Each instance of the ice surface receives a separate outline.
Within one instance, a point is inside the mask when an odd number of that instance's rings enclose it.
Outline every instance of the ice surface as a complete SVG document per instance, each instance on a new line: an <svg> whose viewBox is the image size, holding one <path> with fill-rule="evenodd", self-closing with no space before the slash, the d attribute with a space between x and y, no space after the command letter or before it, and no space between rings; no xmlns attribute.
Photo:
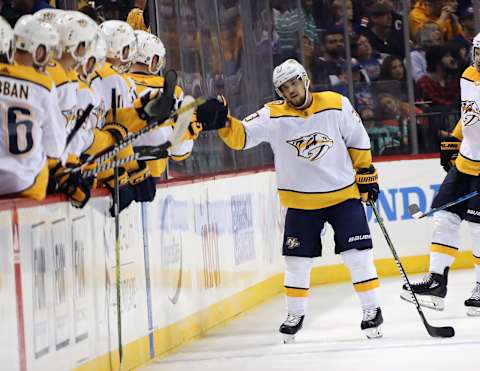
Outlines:
<svg viewBox="0 0 480 371"><path fill-rule="evenodd" d="M384 335L382 339L367 340L360 329L362 312L352 285L347 283L319 286L311 289L310 302L303 329L297 335L295 344L283 344L277 329L285 317L284 296L280 295L220 326L209 332L205 337L180 347L177 351L142 368L141 371L186 371L209 370L242 371L259 370L372 371L468 371L480 370L478 355L480 351L480 317L467 317L463 301L469 297L475 281L474 269L450 271L448 292L445 311L441 312L423 309L430 324L438 326L452 325L456 331L456 336L450 339L431 338L426 331L414 306L399 298L402 282L400 278L381 279L380 291L382 302L382 310L385 322L382 329ZM422 276L412 276L411 281L417 280Z"/></svg>

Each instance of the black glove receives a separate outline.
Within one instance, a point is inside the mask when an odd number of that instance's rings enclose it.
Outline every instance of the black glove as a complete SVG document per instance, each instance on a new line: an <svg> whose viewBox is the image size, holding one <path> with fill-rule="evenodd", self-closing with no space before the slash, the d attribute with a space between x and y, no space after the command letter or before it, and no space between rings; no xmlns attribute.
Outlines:
<svg viewBox="0 0 480 371"><path fill-rule="evenodd" d="M379 191L380 193L378 182L378 174L376 170L372 164L369 168L362 168L357 171L356 178L356 182L360 192L361 196L363 202L373 201L374 202L378 199Z"/></svg>
<svg viewBox="0 0 480 371"><path fill-rule="evenodd" d="M441 142L440 149L440 159L441 165L447 173L455 164L455 161L458 156L459 151L461 143L461 141L454 137L447 137Z"/></svg>
<svg viewBox="0 0 480 371"><path fill-rule="evenodd" d="M215 130L225 127L227 122L228 110L228 106L226 100L222 95L217 98L212 98L208 99L205 103L199 106L196 111L197 121L201 123L204 131Z"/></svg>
<svg viewBox="0 0 480 371"><path fill-rule="evenodd" d="M71 172L67 173L64 171L77 167L80 163L78 157L69 154L65 167L60 166L60 162L52 171L54 172L56 181L58 185L58 192L65 194L71 202L72 206L79 208L83 208L90 198L91 194L90 190L93 183L93 179L84 179L81 174L81 172Z"/></svg>
<svg viewBox="0 0 480 371"><path fill-rule="evenodd" d="M118 182L119 190L119 213L130 205L135 199L135 192L133 186L129 182L128 175L126 171L123 167L118 168L119 176ZM114 174L104 180L105 187L109 190L113 199L115 196L115 185ZM111 216L114 217L115 213L114 206L112 205L109 210Z"/></svg>
<svg viewBox="0 0 480 371"><path fill-rule="evenodd" d="M134 188L136 202L150 202L154 200L156 192L156 185L155 181L152 176L147 165L144 161L138 161L139 169L133 172L129 173L129 181L130 185Z"/></svg>

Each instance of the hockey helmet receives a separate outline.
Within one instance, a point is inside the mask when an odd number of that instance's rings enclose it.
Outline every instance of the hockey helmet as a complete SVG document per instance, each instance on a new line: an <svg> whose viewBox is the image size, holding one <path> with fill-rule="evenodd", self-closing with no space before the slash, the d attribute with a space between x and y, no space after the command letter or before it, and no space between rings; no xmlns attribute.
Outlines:
<svg viewBox="0 0 480 371"><path fill-rule="evenodd" d="M297 61L293 59L288 59L281 64L276 67L273 72L273 82L276 92L281 98L285 99L285 98L280 89L283 84L292 79L300 79L303 81L306 93L305 96L305 101L302 107L307 103L308 99L310 80L305 69L302 64Z"/></svg>
<svg viewBox="0 0 480 371"><path fill-rule="evenodd" d="M165 61L166 51L164 46L162 42L159 37L150 33L140 30L136 30L135 33L137 39L138 47L138 51L136 56L134 59L134 63L140 63L144 64L148 66L148 70L152 75L156 75L165 65ZM159 57L158 58L157 64L155 67L153 64L155 56Z"/></svg>
<svg viewBox="0 0 480 371"><path fill-rule="evenodd" d="M0 17L0 52L6 59L8 63L13 63L14 49L15 51L14 44L14 37L13 30L9 24L4 18Z"/></svg>
<svg viewBox="0 0 480 371"><path fill-rule="evenodd" d="M118 59L123 63L131 63L136 55L137 49L137 43L134 31L130 25L124 21L114 20L109 20L104 22L99 26L107 44L107 58Z"/></svg>

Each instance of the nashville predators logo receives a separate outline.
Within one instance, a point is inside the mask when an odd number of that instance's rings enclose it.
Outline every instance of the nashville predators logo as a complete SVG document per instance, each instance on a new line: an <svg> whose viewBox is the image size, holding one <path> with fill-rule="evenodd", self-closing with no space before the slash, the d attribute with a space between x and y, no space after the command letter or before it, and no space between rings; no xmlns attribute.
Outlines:
<svg viewBox="0 0 480 371"><path fill-rule="evenodd" d="M66 128L69 130L71 130L74 123L75 123L76 117L75 109L73 108L66 110L62 110L61 112L66 122Z"/></svg>
<svg viewBox="0 0 480 371"><path fill-rule="evenodd" d="M296 148L298 156L309 160L313 162L324 156L327 151L333 146L333 140L326 135L321 133L315 132L316 133L309 134L293 140L288 140L287 142Z"/></svg>
<svg viewBox="0 0 480 371"><path fill-rule="evenodd" d="M472 126L477 124L480 120L480 110L476 102L474 101L462 101L462 117L463 125L466 126Z"/></svg>

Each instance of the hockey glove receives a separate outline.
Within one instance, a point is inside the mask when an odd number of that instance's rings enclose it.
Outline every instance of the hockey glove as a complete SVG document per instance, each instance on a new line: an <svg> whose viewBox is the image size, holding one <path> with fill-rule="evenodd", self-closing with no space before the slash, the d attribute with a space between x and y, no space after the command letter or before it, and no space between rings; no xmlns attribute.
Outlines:
<svg viewBox="0 0 480 371"><path fill-rule="evenodd" d="M129 172L129 181L130 185L134 188L136 202L150 202L154 200L156 192L156 186L155 181L151 175L150 171L145 161L138 161L139 169L133 172Z"/></svg>
<svg viewBox="0 0 480 371"><path fill-rule="evenodd" d="M457 138L453 137L448 137L444 139L441 143L440 148L440 159L441 165L447 173L455 164L455 161L458 155L460 148L461 142Z"/></svg>
<svg viewBox="0 0 480 371"><path fill-rule="evenodd" d="M222 95L217 98L212 98L208 99L205 103L198 107L196 113L197 117L197 121L201 123L203 127L203 131L216 130L220 129L225 127L227 123L228 111L228 105L225 98Z"/></svg>
<svg viewBox="0 0 480 371"><path fill-rule="evenodd" d="M357 171L356 178L356 182L361 195L362 201L365 202L371 201L375 202L377 200L379 193L378 178L378 174L376 170L372 164L369 168L362 168Z"/></svg>
<svg viewBox="0 0 480 371"><path fill-rule="evenodd" d="M135 192L132 186L130 185L127 172L122 166L118 170L119 176L118 180L119 192L119 203L118 207L119 213L123 210L128 207L135 198ZM104 183L106 188L111 192L112 198L115 197L115 182L114 175L112 169L112 175L104 179ZM112 217L114 217L115 213L114 206L112 205L109 210Z"/></svg>
<svg viewBox="0 0 480 371"><path fill-rule="evenodd" d="M87 180L82 177L80 172L65 173L65 170L77 167L80 163L78 157L73 155L69 155L65 167L57 165L54 171L58 186L58 191L66 195L70 199L72 206L79 208L83 208L88 201L91 195L90 190L92 186L92 179Z"/></svg>

